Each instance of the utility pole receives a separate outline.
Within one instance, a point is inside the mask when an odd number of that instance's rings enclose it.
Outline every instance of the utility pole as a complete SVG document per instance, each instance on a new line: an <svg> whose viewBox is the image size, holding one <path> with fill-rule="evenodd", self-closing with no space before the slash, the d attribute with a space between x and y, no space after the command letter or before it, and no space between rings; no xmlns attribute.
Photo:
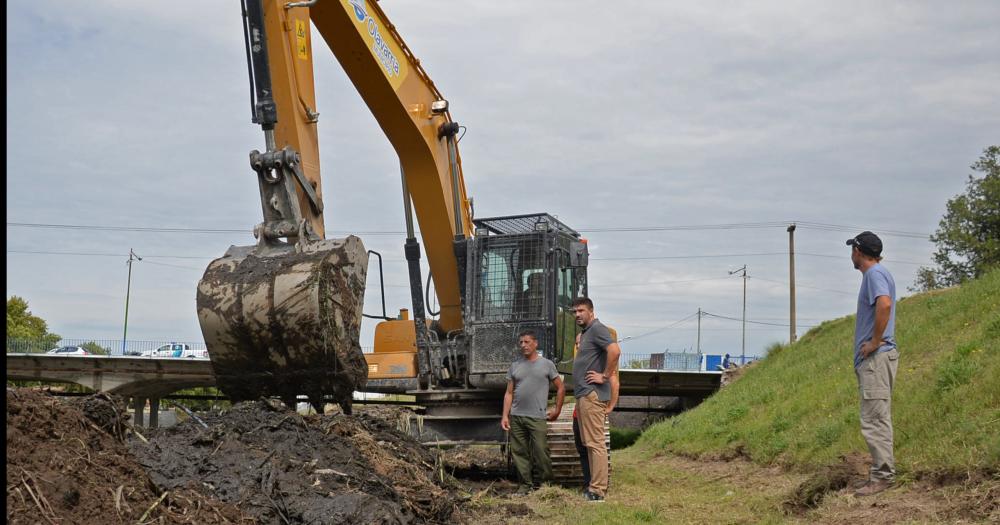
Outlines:
<svg viewBox="0 0 1000 525"><path fill-rule="evenodd" d="M796 331L796 305L795 282L795 269L794 246L794 233L796 226L793 222L787 229L789 236L789 246L790 298L790 335L789 344L793 343L797 340Z"/></svg>
<svg viewBox="0 0 1000 525"><path fill-rule="evenodd" d="M126 299L124 324L122 354L125 354L127 335L127 327L128 311L130 292L130 286L132 266L134 260L142 261L142 259L130 248L129 258L127 262L128 268L128 275Z"/></svg>
<svg viewBox="0 0 1000 525"><path fill-rule="evenodd" d="M697 353L700 354L701 352L700 347L701 325L702 311L699 306L698 313L698 318L697 341Z"/></svg>
<svg viewBox="0 0 1000 525"><path fill-rule="evenodd" d="M738 272L742 272L743 284L743 307L742 330L742 342L741 365L745 365L745 353L746 331L746 290L747 268L745 264L742 268L729 272L730 276Z"/></svg>

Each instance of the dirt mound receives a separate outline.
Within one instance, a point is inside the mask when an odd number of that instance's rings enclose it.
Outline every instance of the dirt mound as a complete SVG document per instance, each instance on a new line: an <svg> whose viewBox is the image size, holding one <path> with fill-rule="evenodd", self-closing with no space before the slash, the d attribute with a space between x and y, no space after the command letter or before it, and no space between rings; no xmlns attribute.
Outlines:
<svg viewBox="0 0 1000 525"><path fill-rule="evenodd" d="M162 493L158 492L143 469L129 454L122 440L128 430L124 407L106 395L91 396L74 402L67 402L36 391L8 388L6 396L7 424L7 455L6 470L7 492L7 524L64 523L103 525L155 520L159 523L188 523L211 524L240 522L243 516L235 507L189 491Z"/></svg>
<svg viewBox="0 0 1000 525"><path fill-rule="evenodd" d="M787 512L796 513L818 507L827 494L845 488L853 480L857 482L867 480L868 460L865 455L857 453L842 456L839 462L819 469L815 473L798 485L788 498L782 503Z"/></svg>
<svg viewBox="0 0 1000 525"><path fill-rule="evenodd" d="M481 480L485 479L494 480L510 477L513 473L506 457L501 451L499 445L460 445L442 451L441 455L446 471L455 477L466 480Z"/></svg>
<svg viewBox="0 0 1000 525"><path fill-rule="evenodd" d="M376 523L397 524L443 522L450 519L459 499L435 454L396 430L391 423L368 415L302 416L285 408L261 401L238 404L229 410L201 415L204 425L194 419L150 434L148 443L131 439L130 448L160 490L193 489L237 506L265 523Z"/></svg>

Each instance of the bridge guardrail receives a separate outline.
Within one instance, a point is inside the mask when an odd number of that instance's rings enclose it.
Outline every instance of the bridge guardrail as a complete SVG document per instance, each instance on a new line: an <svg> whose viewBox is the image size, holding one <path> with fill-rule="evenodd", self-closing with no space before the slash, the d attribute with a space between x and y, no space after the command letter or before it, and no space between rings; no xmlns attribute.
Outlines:
<svg viewBox="0 0 1000 525"><path fill-rule="evenodd" d="M188 345L191 350L203 351L208 350L204 342L151 340L128 340L123 344L123 340L109 339L86 339L64 338L53 344L50 339L37 339L7 338L6 353L44 353L51 349L66 346L78 346L88 349L100 349L105 355L119 356L152 351L165 345L180 344Z"/></svg>

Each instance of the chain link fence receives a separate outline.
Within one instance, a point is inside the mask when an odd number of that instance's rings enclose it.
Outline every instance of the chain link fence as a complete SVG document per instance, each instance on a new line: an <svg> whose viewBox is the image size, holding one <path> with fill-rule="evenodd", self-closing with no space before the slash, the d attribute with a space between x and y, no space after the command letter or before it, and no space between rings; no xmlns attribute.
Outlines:
<svg viewBox="0 0 1000 525"><path fill-rule="evenodd" d="M620 368L627 369L664 370L685 371L701 371L704 355L700 353L678 353L664 352L660 353L645 354L623 353L619 360Z"/></svg>

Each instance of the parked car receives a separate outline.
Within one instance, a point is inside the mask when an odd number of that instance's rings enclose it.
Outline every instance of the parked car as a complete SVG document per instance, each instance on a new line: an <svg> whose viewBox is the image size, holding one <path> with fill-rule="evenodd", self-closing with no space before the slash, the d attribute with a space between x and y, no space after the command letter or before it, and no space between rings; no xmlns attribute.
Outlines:
<svg viewBox="0 0 1000 525"><path fill-rule="evenodd" d="M55 355L90 355L90 353L83 348L78 346L64 346L57 348L53 349L46 352L46 354Z"/></svg>

